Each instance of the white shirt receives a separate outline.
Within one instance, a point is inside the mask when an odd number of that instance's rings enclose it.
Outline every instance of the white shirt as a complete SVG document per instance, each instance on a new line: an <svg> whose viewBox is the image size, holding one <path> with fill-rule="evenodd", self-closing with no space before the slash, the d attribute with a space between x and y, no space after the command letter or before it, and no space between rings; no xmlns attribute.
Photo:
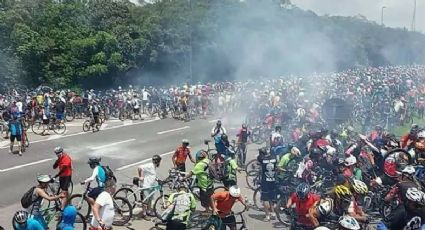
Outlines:
<svg viewBox="0 0 425 230"><path fill-rule="evenodd" d="M21 101L17 101L19 102L16 102L16 105L19 113L22 113L23 111L23 103Z"/></svg>
<svg viewBox="0 0 425 230"><path fill-rule="evenodd" d="M217 131L217 126L214 126L211 131L211 135L219 135L226 134L226 130L225 128L221 126L218 132Z"/></svg>
<svg viewBox="0 0 425 230"><path fill-rule="evenodd" d="M147 91L143 91L142 96L142 100L147 101L148 100L148 96L150 95Z"/></svg>
<svg viewBox="0 0 425 230"><path fill-rule="evenodd" d="M156 177L157 179L156 169L153 163L151 162L152 163L147 163L140 166L139 167L143 172L143 178L144 176L143 184L143 188L147 188L156 185Z"/></svg>
<svg viewBox="0 0 425 230"><path fill-rule="evenodd" d="M104 191L100 193L95 202L101 206L99 213L100 217L105 224L106 227L111 227L114 217L114 207L112 197L108 192ZM95 227L100 227L98 222L97 222L96 218L92 218L91 225Z"/></svg>
<svg viewBox="0 0 425 230"><path fill-rule="evenodd" d="M95 179L97 182L99 187L103 187L104 185L104 183L99 180L96 180L97 179L98 177L99 171L99 167L101 166L96 166L96 168L94 168L92 173L91 177L87 178L84 182L86 183L94 181Z"/></svg>

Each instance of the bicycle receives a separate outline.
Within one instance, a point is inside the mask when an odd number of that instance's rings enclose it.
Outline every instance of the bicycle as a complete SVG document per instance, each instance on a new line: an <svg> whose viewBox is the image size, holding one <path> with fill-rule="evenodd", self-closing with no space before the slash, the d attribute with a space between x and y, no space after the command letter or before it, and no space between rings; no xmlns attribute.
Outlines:
<svg viewBox="0 0 425 230"><path fill-rule="evenodd" d="M49 130L53 130L56 134L61 135L65 133L66 129L66 126L63 122L59 121L58 123L54 117L50 118L48 124L44 124L43 121L39 120L35 121L32 127L32 130L35 134L40 135L44 134L44 133L47 129Z"/></svg>
<svg viewBox="0 0 425 230"><path fill-rule="evenodd" d="M114 219L112 224L115 226L122 226L128 223L132 219L133 213L133 209L130 203L126 198L117 196L112 196L114 207L114 213L115 211ZM91 207L87 200L87 195L92 189L90 187L90 183L88 183L85 190L84 194L74 194L69 198L68 203L74 205L77 209L83 213L85 218L89 218L91 211Z"/></svg>
<svg viewBox="0 0 425 230"><path fill-rule="evenodd" d="M236 224L236 228L239 230L248 230L248 229L245 218L243 213L247 210L245 208L243 211L235 213L233 212L232 212L228 215L224 217L226 218L234 215L236 220L236 216L240 217L240 221L236 221L235 223L222 223L221 228L222 229L217 229L216 226L211 223L206 222L208 223L201 229L216 230L225 230L227 229L227 225L234 224ZM237 225L241 225L238 229Z"/></svg>
<svg viewBox="0 0 425 230"><path fill-rule="evenodd" d="M178 191L181 184L185 184L183 185L194 195L195 199L199 200L200 194L200 189L196 184L196 177L194 174L192 177L185 180L181 180L181 177L187 175L187 173L174 169L170 169L169 171L169 175L164 181L164 185L167 185L170 191L174 191L174 192Z"/></svg>
<svg viewBox="0 0 425 230"><path fill-rule="evenodd" d="M132 184L121 184L121 188L117 190L113 196L113 198L117 198L122 197L126 199L129 203L131 208L135 208L137 204L144 204L157 193L159 192L159 196L155 199L153 207L154 215L150 215L159 218L161 214L165 209L166 203L168 199L168 195L163 195L163 186L165 182L161 181L158 181L158 184L154 186L146 188L140 188L139 181L137 177L135 177ZM153 190L145 197L143 196L143 192L146 190ZM147 212L148 216L151 213ZM134 190L131 188L136 187Z"/></svg>
<svg viewBox="0 0 425 230"><path fill-rule="evenodd" d="M94 132L98 132L100 129L101 124L97 123L96 122L92 114L91 116L90 114L89 118L86 119L83 124L83 131L86 132L90 131L91 129Z"/></svg>
<svg viewBox="0 0 425 230"><path fill-rule="evenodd" d="M238 143L235 151L237 159L237 163L239 167L244 167L246 159L247 149L247 144L245 143Z"/></svg>

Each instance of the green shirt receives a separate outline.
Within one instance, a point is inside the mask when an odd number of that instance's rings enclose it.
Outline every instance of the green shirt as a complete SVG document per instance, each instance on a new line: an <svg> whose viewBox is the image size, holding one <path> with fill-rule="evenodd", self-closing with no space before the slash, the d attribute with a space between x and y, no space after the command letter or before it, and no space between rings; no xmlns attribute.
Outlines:
<svg viewBox="0 0 425 230"><path fill-rule="evenodd" d="M238 167L237 163L235 159L228 159L230 160L226 160L225 171L225 179L229 181L236 181L237 179L236 171Z"/></svg>
<svg viewBox="0 0 425 230"><path fill-rule="evenodd" d="M196 176L197 180L197 184L200 188L201 189L205 191L214 184L213 183L213 182L209 176L208 170L208 166L210 163L209 159L206 158L196 163L193 169L192 168L192 173Z"/></svg>
<svg viewBox="0 0 425 230"><path fill-rule="evenodd" d="M171 194L168 200L169 203L174 203L175 201L175 206L173 216L171 219L174 221L177 221L183 223L187 225L188 222L192 211L196 208L196 202L195 198L192 193L188 193L183 191L179 191L181 192Z"/></svg>
<svg viewBox="0 0 425 230"><path fill-rule="evenodd" d="M358 168L355 168L354 171L354 178L358 180L363 181L362 178L362 170Z"/></svg>
<svg viewBox="0 0 425 230"><path fill-rule="evenodd" d="M285 153L287 154L283 155L279 162L277 166L279 168L285 169L288 165L291 159L291 153Z"/></svg>

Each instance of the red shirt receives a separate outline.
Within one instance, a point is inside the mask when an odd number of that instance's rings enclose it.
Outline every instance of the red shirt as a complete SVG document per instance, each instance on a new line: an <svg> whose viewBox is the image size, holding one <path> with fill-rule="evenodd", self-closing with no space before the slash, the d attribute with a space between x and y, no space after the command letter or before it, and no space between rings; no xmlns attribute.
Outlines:
<svg viewBox="0 0 425 230"><path fill-rule="evenodd" d="M185 147L181 146L177 148L174 154L174 156L176 159L176 164L185 164L187 158L190 153L190 150L187 148L183 148Z"/></svg>
<svg viewBox="0 0 425 230"><path fill-rule="evenodd" d="M311 193L309 194L307 199L305 200L301 200L297 197L296 193L292 193L290 197L294 204L296 205L295 210L298 216L298 222L304 225L311 226L313 226L313 223L305 216L308 214L308 210L312 207L314 203L320 200L320 195L315 194Z"/></svg>
<svg viewBox="0 0 425 230"><path fill-rule="evenodd" d="M61 177L72 176L72 161L68 154L64 153L63 153L61 157L59 158L58 162L58 167L60 171L64 168L66 169L58 176Z"/></svg>

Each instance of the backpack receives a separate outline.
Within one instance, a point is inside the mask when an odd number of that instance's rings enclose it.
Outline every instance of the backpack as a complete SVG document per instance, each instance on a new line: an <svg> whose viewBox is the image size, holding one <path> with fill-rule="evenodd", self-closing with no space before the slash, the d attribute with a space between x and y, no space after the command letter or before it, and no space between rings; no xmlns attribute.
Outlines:
<svg viewBox="0 0 425 230"><path fill-rule="evenodd" d="M104 183L106 184L112 182L116 183L115 182L117 181L115 176L113 172L110 168L109 166L101 166L105 173L105 178L106 178Z"/></svg>
<svg viewBox="0 0 425 230"><path fill-rule="evenodd" d="M96 105L95 104L92 108L92 112L95 113L99 113L99 107Z"/></svg>
<svg viewBox="0 0 425 230"><path fill-rule="evenodd" d="M24 209L25 207L25 209L30 207L35 201L36 200L32 200L32 197L34 193L34 191L36 187L35 186L31 187L27 192L25 192L21 199L21 204Z"/></svg>

